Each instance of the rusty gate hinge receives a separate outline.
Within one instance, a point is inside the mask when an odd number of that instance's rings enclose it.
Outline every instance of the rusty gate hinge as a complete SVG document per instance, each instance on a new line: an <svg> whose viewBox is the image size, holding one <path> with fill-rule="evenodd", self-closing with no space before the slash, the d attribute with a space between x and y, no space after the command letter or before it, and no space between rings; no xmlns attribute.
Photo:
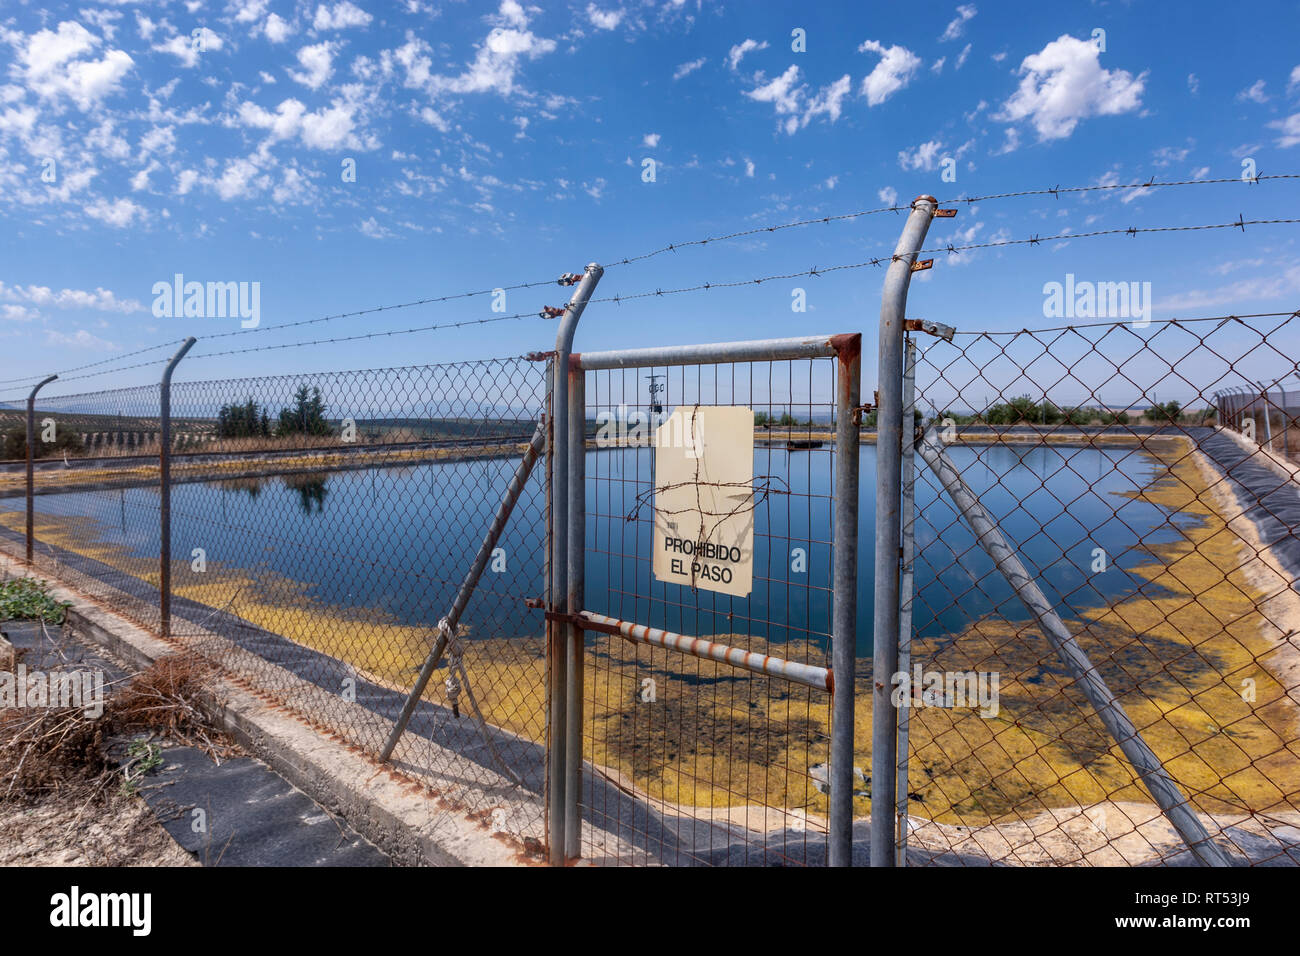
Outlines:
<svg viewBox="0 0 1300 956"><path fill-rule="evenodd" d="M942 339L951 342L955 333L955 328L931 320L921 319L905 319L904 324L905 331L920 331Z"/></svg>
<svg viewBox="0 0 1300 956"><path fill-rule="evenodd" d="M932 259L927 259L913 262L910 268L911 272L923 271L932 268L934 260Z"/></svg>

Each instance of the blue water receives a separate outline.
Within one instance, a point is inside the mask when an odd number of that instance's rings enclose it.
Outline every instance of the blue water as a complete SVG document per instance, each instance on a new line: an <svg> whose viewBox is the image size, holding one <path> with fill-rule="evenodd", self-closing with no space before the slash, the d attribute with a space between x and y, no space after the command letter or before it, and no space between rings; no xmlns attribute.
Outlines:
<svg viewBox="0 0 1300 956"><path fill-rule="evenodd" d="M517 463L503 459L338 472L302 480L276 477L254 481L181 484L173 488L173 553L178 560L202 547L210 566L248 569L272 599L284 580L302 583L308 596L354 615L431 626L445 613ZM650 570L652 455L645 449L588 452L587 609L692 634L749 634L777 641L807 637L824 644L830 621L831 455L827 452L758 448L754 462L758 486L769 488L755 506L755 590L745 599L653 581ZM1144 547L1176 539L1181 517L1121 494L1144 486L1155 472L1155 462L1134 450L994 446L952 448L950 454L1053 600L1066 609L1080 610L1106 604L1142 583L1127 570L1149 558ZM979 615L995 612L1020 621L1026 613L918 460L915 626L922 635L954 632ZM524 607L523 599L543 594L543 487L535 474L501 543L502 550L463 618L473 637L513 637L540 632L541 613ZM154 488L37 496L38 513L91 517L97 539L143 557L158 554L158 495ZM861 449L858 652L868 655L871 645L875 448ZM1107 570L1094 573L1095 547L1105 551ZM180 588L194 572L184 568L175 579Z"/></svg>

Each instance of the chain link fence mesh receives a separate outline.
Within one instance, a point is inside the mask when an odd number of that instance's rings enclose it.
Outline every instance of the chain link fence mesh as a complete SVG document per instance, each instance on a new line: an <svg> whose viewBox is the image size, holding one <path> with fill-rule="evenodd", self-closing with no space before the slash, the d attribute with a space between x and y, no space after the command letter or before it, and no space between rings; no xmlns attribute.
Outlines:
<svg viewBox="0 0 1300 956"><path fill-rule="evenodd" d="M372 756L381 752L386 738L544 410L549 365L519 358L403 368L172 384L172 641L210 657L253 689ZM547 679L543 622L522 603L544 593L546 497L540 469L529 482L459 625L465 680L452 708L443 667L437 671L392 758L392 765L426 785L449 808L461 808L535 852L543 841ZM37 399L36 421L53 420L58 447L43 442L35 481L37 571L60 579L156 633L159 629L158 386ZM0 534L10 553L22 554L22 466L6 465Z"/></svg>
<svg viewBox="0 0 1300 956"><path fill-rule="evenodd" d="M1255 864L1300 863L1300 543L1300 482L1293 464L1243 431L1241 411L1216 398L1225 387L1294 376L1299 317L1252 325L1235 319L1214 322L1118 323L1034 331L958 334L953 343L920 337L915 407L979 501L996 521L1151 748L1228 855ZM1188 863L1186 851L1015 593L977 542L968 523L918 456L915 527L916 571L910 673L896 683L901 702L910 706L904 802L909 863L1110 864Z"/></svg>

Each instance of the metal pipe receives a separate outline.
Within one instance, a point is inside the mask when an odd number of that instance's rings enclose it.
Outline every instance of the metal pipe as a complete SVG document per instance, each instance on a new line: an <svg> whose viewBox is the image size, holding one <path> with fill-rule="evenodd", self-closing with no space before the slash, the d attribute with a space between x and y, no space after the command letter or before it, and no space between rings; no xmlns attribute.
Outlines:
<svg viewBox="0 0 1300 956"><path fill-rule="evenodd" d="M851 867L855 746L857 634L859 457L861 418L860 400L861 335L836 337L837 351L836 433L832 541L832 653L833 681L829 783L828 865L835 867Z"/></svg>
<svg viewBox="0 0 1300 956"><path fill-rule="evenodd" d="M874 586L872 748L872 804L870 850L871 866L894 866L894 828L891 810L896 788L897 712L892 701L892 676L896 672L899 626L901 507L902 404L904 313L912 268L938 204L932 196L920 196L913 203L884 282L880 315L878 354L878 410Z"/></svg>
<svg viewBox="0 0 1300 956"><path fill-rule="evenodd" d="M568 613L568 526L570 510L568 470L569 460L568 380L572 343L578 322L603 272L601 265L590 263L563 313L557 335L551 389L552 415L551 430L553 446L551 483L553 492L552 525L550 532L552 580L549 600L551 612ZM548 652L550 663L550 727L548 763L548 823L549 863L562 867L567 843L565 837L567 762L567 655L572 626L552 620L548 629Z"/></svg>
<svg viewBox="0 0 1300 956"><path fill-rule="evenodd" d="M171 434L170 411L170 391L172 374L179 362L196 342L196 337L190 336L182 345L165 367L160 386L160 546L159 625L160 633L163 638L169 637L171 629L171 542L170 487L170 456Z"/></svg>
<svg viewBox="0 0 1300 956"><path fill-rule="evenodd" d="M619 635L634 642L676 651L699 658L726 664L761 675L775 677L823 691L832 691L835 681L831 671L825 668L755 653L722 644L633 623L590 611L581 611L581 617L608 630L616 630Z"/></svg>
<svg viewBox="0 0 1300 956"><path fill-rule="evenodd" d="M585 459L586 449L585 372L569 363L568 378L568 479L569 483L568 528L567 607L575 611L584 607L585 552ZM570 625L566 660L566 712L565 735L566 765L565 798L565 852L567 861L581 857L581 811L583 752L583 712L585 692L585 632L580 626Z"/></svg>
<svg viewBox="0 0 1300 956"><path fill-rule="evenodd" d="M389 759L408 723L438 663L446 649L450 635L455 634L460 619L492 557L493 552L535 465L546 444L546 427L539 423L506 490L472 564L464 579L450 608L440 623L438 637L423 664L413 687L379 757L381 764Z"/></svg>
<svg viewBox="0 0 1300 956"><path fill-rule="evenodd" d="M57 375L52 374L35 385L29 395L27 402L26 437L26 532L25 551L26 563L29 567L33 565L34 557L34 487L35 399L38 392L45 385L57 379Z"/></svg>
<svg viewBox="0 0 1300 956"><path fill-rule="evenodd" d="M1271 401L1268 396L1267 390L1263 383L1259 381L1260 396L1263 406L1263 413L1266 438L1269 452L1273 451L1273 439L1271 425Z"/></svg>
<svg viewBox="0 0 1300 956"><path fill-rule="evenodd" d="M1055 651L1174 829L1202 865L1228 866L1226 855L1210 840L1207 830L1157 756L1137 731L1124 709L1011 547L978 498L970 491L932 431L927 431L920 443L919 453L974 531L979 543L1036 619Z"/></svg>
<svg viewBox="0 0 1300 956"><path fill-rule="evenodd" d="M902 558L900 584L900 616L897 672L903 674L911 674L911 642L914 594L915 516L915 377L916 347L909 337L906 344L903 390L902 477ZM896 789L896 865L905 867L908 831L909 793L909 765L910 693L907 706L902 707L898 719L898 777Z"/></svg>
<svg viewBox="0 0 1300 956"><path fill-rule="evenodd" d="M738 342L617 350L582 353L575 357L580 367L585 370L670 366L830 357L836 354L834 342L837 336L821 335Z"/></svg>

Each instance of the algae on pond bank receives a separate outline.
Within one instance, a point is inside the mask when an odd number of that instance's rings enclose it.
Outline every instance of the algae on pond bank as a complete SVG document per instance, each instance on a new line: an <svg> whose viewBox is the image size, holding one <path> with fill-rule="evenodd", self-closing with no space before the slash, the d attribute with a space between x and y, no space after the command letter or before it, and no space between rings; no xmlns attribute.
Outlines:
<svg viewBox="0 0 1300 956"><path fill-rule="evenodd" d="M1080 611L1067 622L1149 742L1199 809L1272 812L1294 809L1300 789L1299 709L1277 677L1281 630L1268 620L1274 610L1246 565L1255 552L1226 518L1214 484L1180 440L1152 439L1143 448L1164 470L1144 488L1129 493L1184 519L1167 524L1177 540L1145 546L1149 558L1129 572L1145 583L1121 600ZM830 719L828 695L716 664L590 632L587 644L587 756L619 787L672 808L702 808L765 827L790 822L743 808L770 805L822 816L827 806L808 769L827 760ZM970 621L960 632L915 641L912 660L928 670L997 671L1000 675L1000 714L987 720L972 712L920 707L911 713L913 814L940 822L974 825L1103 801L1151 802L1079 693L1072 686L1034 623L984 618ZM409 686L433 638L432 629L400 623L386 610L329 606L309 596L310 584L268 572L209 565L205 575L191 574L187 559L174 566L175 592L346 662L376 683L401 691ZM466 668L487 721L539 743L545 741L546 665L541 636L469 631L464 640ZM157 562L95 541L93 521L37 515L37 537L156 584ZM811 642L772 643L742 634L701 635L751 650L827 666L825 652ZM864 672L858 685L857 766L870 767L870 679ZM442 683L434 680L425 697L444 702ZM9 511L0 521L18 531L23 516ZM1242 699L1246 679L1253 680L1254 701ZM855 813L869 813L870 799L858 798Z"/></svg>

